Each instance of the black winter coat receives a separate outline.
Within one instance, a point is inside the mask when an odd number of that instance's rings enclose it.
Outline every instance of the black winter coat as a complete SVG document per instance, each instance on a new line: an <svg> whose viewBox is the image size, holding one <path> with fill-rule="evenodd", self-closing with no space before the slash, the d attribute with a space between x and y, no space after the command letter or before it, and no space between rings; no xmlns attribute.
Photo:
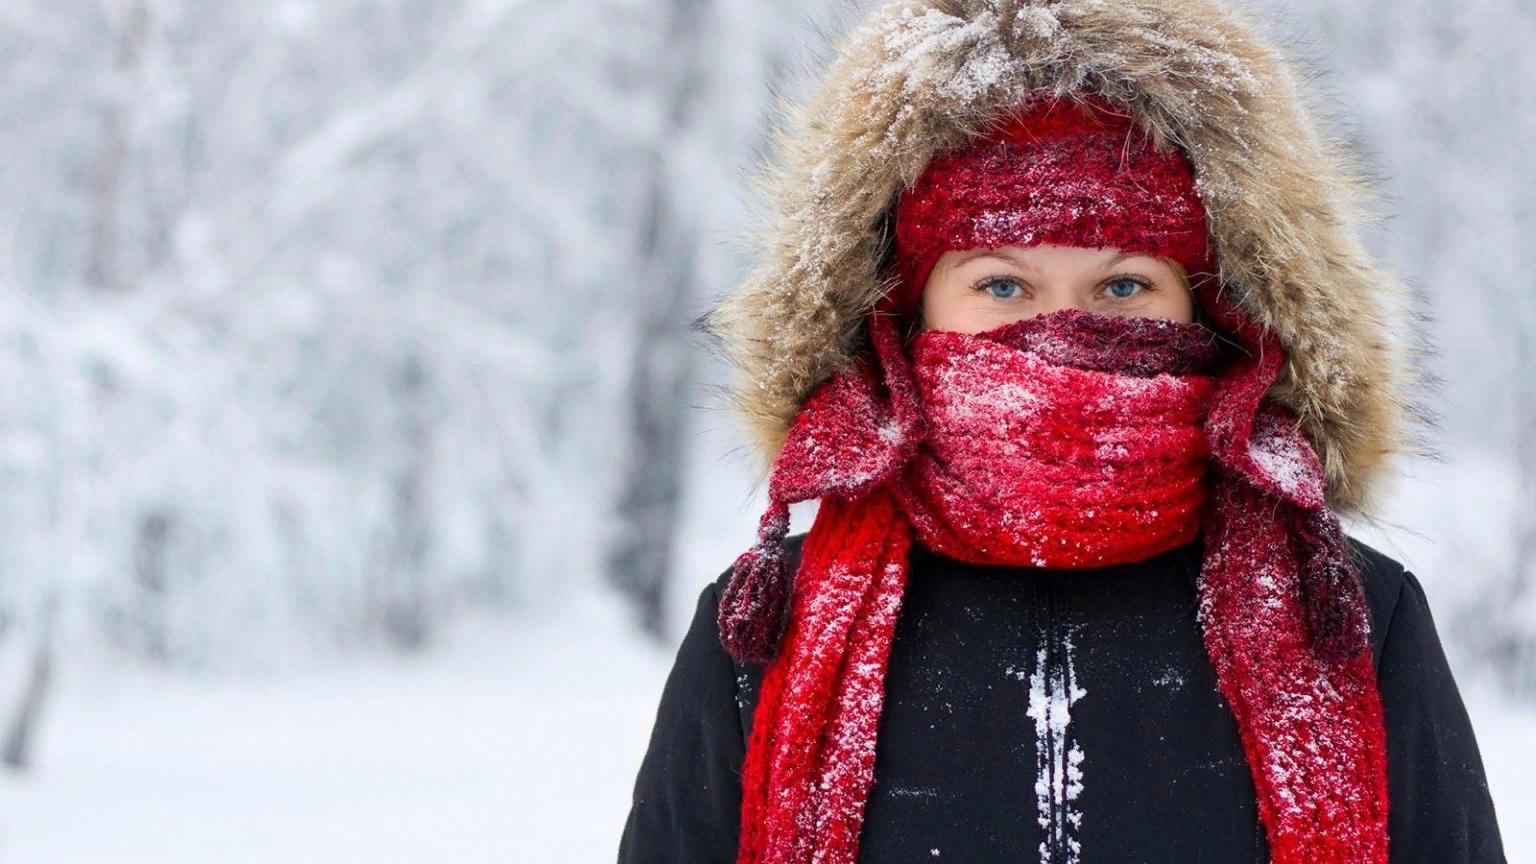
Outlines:
<svg viewBox="0 0 1536 864"><path fill-rule="evenodd" d="M908 581L889 662L873 782L861 836L860 861L881 864L1023 862L1234 864L1270 860L1236 721L1219 693L1195 613L1202 539L1141 562L1080 571L977 566L941 557L914 543ZM1373 620L1372 647L1384 709L1388 754L1390 860L1395 864L1499 864L1506 861L1478 747L1418 579L1395 560L1350 537L1359 552ZM718 640L715 608L730 571L705 587L665 685L619 849L619 864L733 864L738 841L741 770L762 668L735 665ZM1036 802L1037 747L1060 747L1049 738L1038 746L1035 722L1027 713L1038 657L1059 665L1066 650L1082 695L1070 705L1070 728L1082 757L1082 789L1073 801ZM1073 859L1058 838L1066 818L1075 817L1081 855ZM791 567L797 561L802 535L789 539Z"/></svg>

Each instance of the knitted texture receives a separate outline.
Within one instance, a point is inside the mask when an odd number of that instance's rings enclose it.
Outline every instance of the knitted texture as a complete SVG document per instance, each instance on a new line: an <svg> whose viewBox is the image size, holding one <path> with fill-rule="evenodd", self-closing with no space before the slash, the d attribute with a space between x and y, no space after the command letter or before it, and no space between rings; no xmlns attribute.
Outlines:
<svg viewBox="0 0 1536 864"><path fill-rule="evenodd" d="M1054 322L1023 318L982 338L957 332L923 331L912 342L918 393L929 422L928 446L895 488L904 510L929 548L952 558L980 563L1006 560L1044 566L1076 568L1145 558L1193 539L1206 491L1207 450L1199 422L1213 383L1209 375L1172 373L1209 365L1218 351L1210 332L1156 318L1123 319L1075 314ZM1150 349L1142 363L1155 377L1116 374L1088 361L1115 360L1116 340L1101 340L1090 332L1103 322L1126 325ZM1038 342L1044 332L1069 341L1045 341L1044 357L1016 346Z"/></svg>
<svg viewBox="0 0 1536 864"><path fill-rule="evenodd" d="M1173 258L1192 274L1215 270L1207 244L1206 216L1187 157L1175 147L1163 153L1123 115L1095 95L1084 95L1082 104L1068 100L1041 100L963 147L935 157L897 202L894 241L898 267L897 307L906 314L914 308L936 260L946 251L1045 244L1118 250Z"/></svg>
<svg viewBox="0 0 1536 864"><path fill-rule="evenodd" d="M776 464L758 544L739 559L719 605L721 643L740 661L767 663L745 761L738 864L853 864L873 773L884 677L914 541L962 560L1019 567L1083 568L1145 559L1205 533L1198 602L1203 636L1221 691L1236 717L1275 863L1386 861L1386 786L1383 723L1368 643L1369 615L1336 518L1322 503L1322 468L1288 411L1263 397L1286 358L1278 340L1212 291L1204 300L1241 348L1218 356L1203 325L1062 310L978 334L924 333L905 345L889 305L869 320L873 353L827 381L805 405ZM792 581L782 570L788 503L815 497L823 499Z"/></svg>

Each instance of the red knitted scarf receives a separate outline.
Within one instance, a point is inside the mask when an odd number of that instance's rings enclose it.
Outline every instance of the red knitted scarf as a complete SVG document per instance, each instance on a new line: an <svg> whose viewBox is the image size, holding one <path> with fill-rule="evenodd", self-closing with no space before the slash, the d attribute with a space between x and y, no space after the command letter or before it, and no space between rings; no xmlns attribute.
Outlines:
<svg viewBox="0 0 1536 864"><path fill-rule="evenodd" d="M1216 296L1206 303L1241 350L1226 359L1204 325L1063 310L974 335L925 331L904 345L888 307L869 319L874 351L826 382L805 404L776 463L758 543L738 560L718 612L722 643L739 662L767 663L743 770L739 864L854 864L874 764L885 669L903 595L911 542L964 561L1022 567L1084 568L1145 559L1205 534L1198 615L1220 690L1236 718L1275 863L1385 862L1387 801L1383 722L1368 642L1369 612L1338 521L1323 501L1323 474L1315 453L1286 408L1262 398L1285 359L1279 341ZM792 582L781 557L790 502L822 498Z"/></svg>

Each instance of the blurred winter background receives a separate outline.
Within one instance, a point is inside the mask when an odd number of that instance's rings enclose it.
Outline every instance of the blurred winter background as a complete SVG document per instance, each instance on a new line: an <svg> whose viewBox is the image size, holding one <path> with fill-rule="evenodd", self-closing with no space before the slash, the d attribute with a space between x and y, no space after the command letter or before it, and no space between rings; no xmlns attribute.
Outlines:
<svg viewBox="0 0 1536 864"><path fill-rule="evenodd" d="M718 390L725 377L687 323L746 271L738 238L754 224L747 175L761 151L775 91L798 94L861 4L813 0L602 0L576 4L494 0L6 0L0 17L0 537L0 862L611 861L663 680L699 590L749 543L762 492ZM1513 862L1536 852L1536 264L1536 196L1528 161L1536 136L1536 13L1526 0L1353 2L1307 1L1258 7L1309 70L1337 127L1378 165L1388 219L1370 243L1432 300L1446 461L1408 466L1384 524L1351 530L1409 565L1424 581L1477 729Z"/></svg>

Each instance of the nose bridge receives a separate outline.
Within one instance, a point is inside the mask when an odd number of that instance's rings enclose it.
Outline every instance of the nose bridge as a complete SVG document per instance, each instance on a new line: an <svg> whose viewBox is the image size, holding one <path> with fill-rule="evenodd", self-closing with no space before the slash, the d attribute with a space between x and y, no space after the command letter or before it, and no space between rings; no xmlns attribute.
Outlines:
<svg viewBox="0 0 1536 864"><path fill-rule="evenodd" d="M1063 276L1055 276L1038 285L1036 296L1036 310L1038 314L1045 314L1067 308L1074 308L1084 311L1089 311L1078 291L1072 289L1071 280Z"/></svg>

